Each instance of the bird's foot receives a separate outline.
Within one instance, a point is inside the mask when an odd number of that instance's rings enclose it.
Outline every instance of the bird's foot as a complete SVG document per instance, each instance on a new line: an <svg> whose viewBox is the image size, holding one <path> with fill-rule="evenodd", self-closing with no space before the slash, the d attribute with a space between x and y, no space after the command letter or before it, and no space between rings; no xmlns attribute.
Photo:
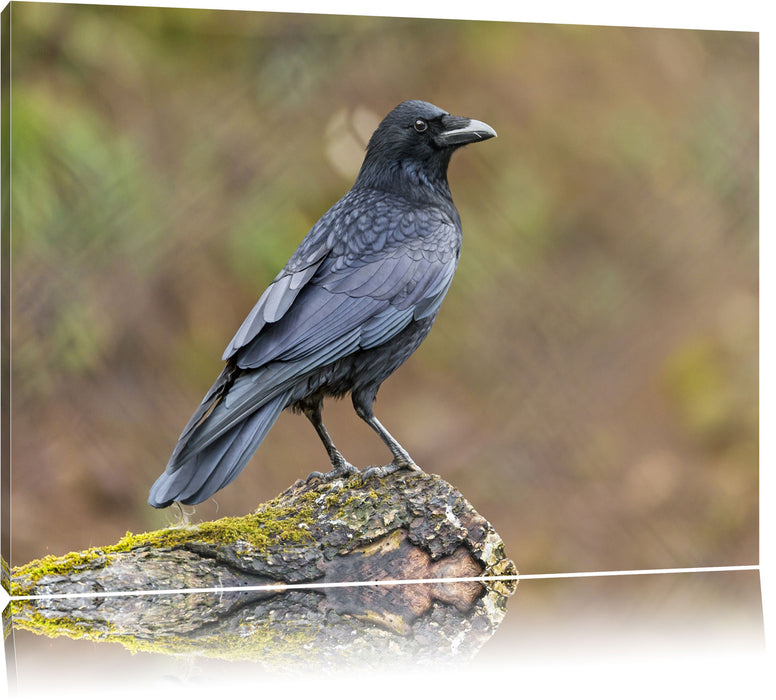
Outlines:
<svg viewBox="0 0 776 700"><path fill-rule="evenodd" d="M353 465L344 460L335 466L330 471L326 472L313 471L307 476L306 481L308 484L311 480L318 479L324 482L327 482L342 476L348 476L354 474L359 473L359 469Z"/></svg>
<svg viewBox="0 0 776 700"><path fill-rule="evenodd" d="M418 465L411 461L404 461L394 460L390 463L383 466L376 466L365 469L362 473L364 479L376 477L377 478L382 478L402 469L405 469L422 473L423 471Z"/></svg>

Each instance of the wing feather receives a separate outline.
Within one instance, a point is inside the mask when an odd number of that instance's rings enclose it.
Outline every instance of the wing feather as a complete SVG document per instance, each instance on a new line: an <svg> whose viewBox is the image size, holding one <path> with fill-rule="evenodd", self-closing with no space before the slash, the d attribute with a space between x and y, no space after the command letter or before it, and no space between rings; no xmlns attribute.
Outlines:
<svg viewBox="0 0 776 700"><path fill-rule="evenodd" d="M325 217L313 228L284 268L262 295L239 329L224 353L224 359L231 358L240 369L257 369L274 362L293 363L301 371L308 371L317 362L330 361L361 348L371 348L388 341L415 319L424 318L436 312L448 288L457 264L460 236L456 222L416 210L411 215L378 216L379 200L367 206L365 201L358 201L363 207L348 236Z"/></svg>
<svg viewBox="0 0 776 700"><path fill-rule="evenodd" d="M265 324L277 322L287 312L299 293L320 267L327 251L323 245L305 256L294 256L262 294L224 351L222 360L227 360L253 339L258 336ZM306 266L298 270L296 262L300 259L304 259Z"/></svg>

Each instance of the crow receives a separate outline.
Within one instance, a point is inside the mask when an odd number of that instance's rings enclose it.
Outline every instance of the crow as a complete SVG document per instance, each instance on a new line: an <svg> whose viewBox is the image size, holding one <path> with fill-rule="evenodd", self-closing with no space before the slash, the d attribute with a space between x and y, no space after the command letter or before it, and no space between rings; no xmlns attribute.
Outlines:
<svg viewBox="0 0 776 700"><path fill-rule="evenodd" d="M374 416L373 406L380 384L416 350L431 328L457 267L462 241L461 220L451 198L446 172L452 153L463 145L496 137L496 132L484 122L451 115L426 101L403 101L384 118L368 142L364 161L352 189L316 223L246 317L223 354L224 369L184 429L163 472L150 489L148 504L159 509L175 502L192 505L201 502L236 479L285 407L306 415L326 448L333 469L325 474L314 472L307 478L329 479L360 471L340 454L321 420L324 397L341 397L350 392L356 414L375 430L394 456L389 464L364 470L365 477L381 477L403 468L421 471L407 452Z"/></svg>

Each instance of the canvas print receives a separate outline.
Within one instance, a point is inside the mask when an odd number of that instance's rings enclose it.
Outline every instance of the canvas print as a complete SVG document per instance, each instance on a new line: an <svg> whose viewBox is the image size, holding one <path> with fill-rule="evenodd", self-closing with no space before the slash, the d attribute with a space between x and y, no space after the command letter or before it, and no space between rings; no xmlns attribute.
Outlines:
<svg viewBox="0 0 776 700"><path fill-rule="evenodd" d="M284 672L421 671L444 664L507 665L648 647L677 653L717 644L745 652L762 647L759 559L758 34L749 32L13 2L3 13L3 544L9 674L20 693L45 688L44 665L72 684L86 668L116 678L215 678L227 667L250 679ZM662 576L657 570L728 569Z"/></svg>

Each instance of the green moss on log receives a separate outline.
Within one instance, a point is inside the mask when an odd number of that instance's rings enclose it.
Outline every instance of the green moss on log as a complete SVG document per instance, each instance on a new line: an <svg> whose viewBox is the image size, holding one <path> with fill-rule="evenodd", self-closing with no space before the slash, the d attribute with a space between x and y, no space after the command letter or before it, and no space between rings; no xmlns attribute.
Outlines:
<svg viewBox="0 0 776 700"><path fill-rule="evenodd" d="M197 542L218 545L243 543L260 552L265 551L267 547L280 541L292 544L301 544L312 540L309 529L313 511L312 504L302 504L302 507L282 505L281 496L263 505L253 513L238 517L227 517L190 526L174 526L155 531L137 534L129 532L113 545L91 548L78 552L72 552L62 556L49 555L12 569L10 592L12 596L34 595L33 587L43 576L59 576L68 577L87 568L109 564L117 553L129 552L144 547L156 549L172 549L181 547L190 542ZM315 494L309 494L307 500L313 501Z"/></svg>

